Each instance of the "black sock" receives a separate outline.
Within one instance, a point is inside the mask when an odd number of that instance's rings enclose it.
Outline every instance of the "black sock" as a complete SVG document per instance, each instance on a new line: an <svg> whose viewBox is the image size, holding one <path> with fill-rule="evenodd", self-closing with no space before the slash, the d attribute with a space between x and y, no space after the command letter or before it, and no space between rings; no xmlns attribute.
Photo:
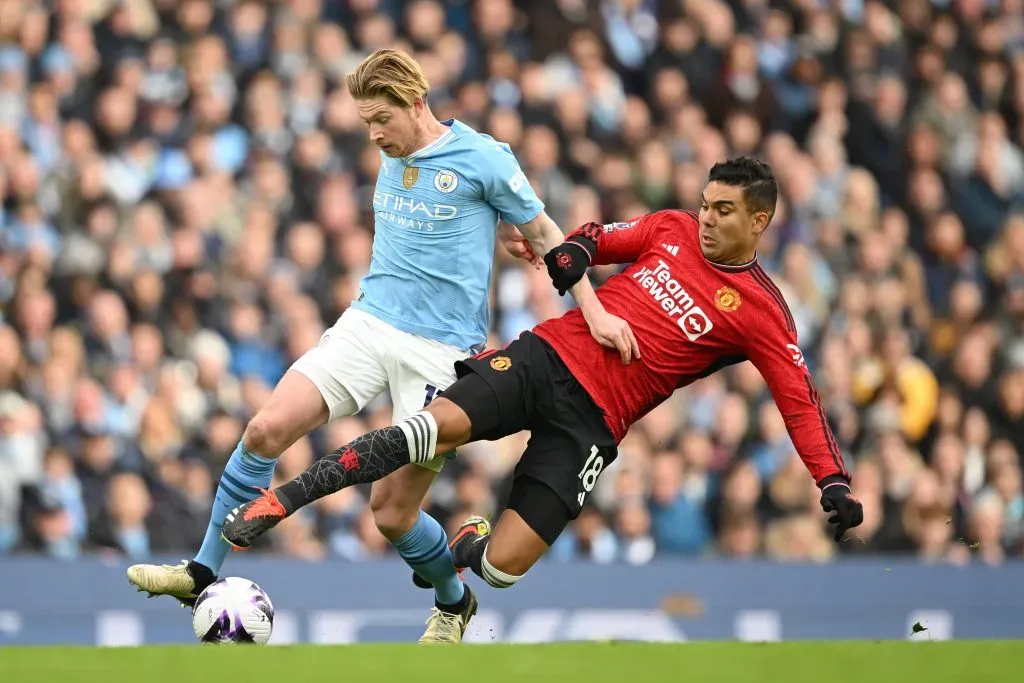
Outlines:
<svg viewBox="0 0 1024 683"><path fill-rule="evenodd" d="M470 598L470 590L467 585L464 589L462 598L457 602L453 604L446 604L435 601L435 606L440 610L449 614L460 614L465 611L468 606Z"/></svg>
<svg viewBox="0 0 1024 683"><path fill-rule="evenodd" d="M397 426L390 426L359 437L333 453L315 462L303 473L275 490L279 500L289 515L298 509L328 495L350 486L374 482L410 463L410 453L407 439L402 429Z"/></svg>
<svg viewBox="0 0 1024 683"><path fill-rule="evenodd" d="M483 579L482 566L482 562L483 556L490 539L490 535L484 536L477 536L470 541L468 537L464 541L457 543L453 549L453 556L454 564L458 567L469 567L479 576Z"/></svg>
<svg viewBox="0 0 1024 683"><path fill-rule="evenodd" d="M200 593L217 580L216 576L210 568L193 560L188 563L186 570L193 579L195 586L194 592L198 595Z"/></svg>

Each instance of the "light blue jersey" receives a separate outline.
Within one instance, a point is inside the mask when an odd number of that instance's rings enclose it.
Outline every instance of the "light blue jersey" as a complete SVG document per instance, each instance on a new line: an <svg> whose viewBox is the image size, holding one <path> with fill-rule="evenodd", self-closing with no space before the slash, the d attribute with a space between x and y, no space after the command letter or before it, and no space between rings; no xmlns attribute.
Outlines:
<svg viewBox="0 0 1024 683"><path fill-rule="evenodd" d="M486 342L489 325L489 292L498 218L517 226L536 218L544 207L528 183L509 147L454 119L443 123L450 129L436 141L405 158L383 156L374 194L375 232L370 270L361 282L360 293L353 306L367 312L401 330L473 352Z"/></svg>

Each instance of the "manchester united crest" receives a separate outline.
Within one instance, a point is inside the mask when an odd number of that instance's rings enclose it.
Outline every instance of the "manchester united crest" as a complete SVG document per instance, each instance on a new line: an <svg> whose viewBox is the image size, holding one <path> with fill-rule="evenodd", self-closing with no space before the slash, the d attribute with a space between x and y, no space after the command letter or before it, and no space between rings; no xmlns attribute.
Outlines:
<svg viewBox="0 0 1024 683"><path fill-rule="evenodd" d="M730 287L723 287L718 289L715 295L715 304L718 309L727 312L732 312L738 309L741 304L741 299L739 293L734 289Z"/></svg>
<svg viewBox="0 0 1024 683"><path fill-rule="evenodd" d="M497 356L490 360L490 367L495 370L501 372L508 370L511 366L511 361L508 357L502 356Z"/></svg>
<svg viewBox="0 0 1024 683"><path fill-rule="evenodd" d="M405 168L402 181L405 189L408 190L412 188L417 182L419 174L419 168L411 166Z"/></svg>

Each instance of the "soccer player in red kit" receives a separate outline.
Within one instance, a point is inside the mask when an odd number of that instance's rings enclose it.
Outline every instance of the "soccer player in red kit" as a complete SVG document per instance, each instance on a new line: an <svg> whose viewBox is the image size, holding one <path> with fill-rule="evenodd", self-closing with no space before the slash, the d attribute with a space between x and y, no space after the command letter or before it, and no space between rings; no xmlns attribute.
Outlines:
<svg viewBox="0 0 1024 683"><path fill-rule="evenodd" d="M821 491L821 506L829 513L836 539L862 522L862 506L850 493L850 479L798 343L794 320L780 292L757 262L756 248L774 213L778 189L771 168L754 158L742 157L713 166L702 196L700 214L674 210L656 212L625 223L583 225L544 256L554 284L562 294L583 277L590 265L630 263L597 290L597 299L608 313L624 320L619 353L596 342L580 308L542 323L501 350L492 350L455 365L460 379L422 411L395 425L361 437L314 464L298 478L229 514L223 534L235 547L243 547L298 508L348 485L372 481L406 464L420 462L471 441L495 439L530 429L531 441L517 466L508 506L492 533L482 518L470 518L450 542L457 567L470 567L492 586L510 587L538 560L580 510L604 468L616 457L617 446L631 425L677 390L726 366L749 360L761 371L782 414L795 447Z"/></svg>

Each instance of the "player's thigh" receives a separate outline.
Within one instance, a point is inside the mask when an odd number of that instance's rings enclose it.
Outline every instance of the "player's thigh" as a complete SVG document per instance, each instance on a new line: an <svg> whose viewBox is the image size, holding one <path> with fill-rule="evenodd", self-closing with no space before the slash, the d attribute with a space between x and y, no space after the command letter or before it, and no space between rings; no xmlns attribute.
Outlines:
<svg viewBox="0 0 1024 683"><path fill-rule="evenodd" d="M616 444L603 426L580 421L568 428L546 424L533 430L528 445L515 469L516 478L526 476L541 482L553 491L569 510L571 520L579 515L588 495L592 492L605 468L614 460L617 454Z"/></svg>
<svg viewBox="0 0 1024 683"><path fill-rule="evenodd" d="M534 385L544 380L531 371L530 355L534 353L529 340L519 338L502 350L491 350L456 363L457 382L443 392L443 397L456 405L468 416L471 423L471 441L494 440L531 428L535 405Z"/></svg>
<svg viewBox="0 0 1024 683"><path fill-rule="evenodd" d="M400 331L388 325L382 325L378 331L378 346L384 350L390 392L393 405L393 422L397 423L429 405L440 392L456 381L454 363L466 355L460 350ZM408 531L416 521L423 500L436 475L442 468L446 457L455 455L453 449L448 452L438 451L431 460L413 467L401 468L372 485L370 504L379 530L387 537L393 540ZM438 424L446 431L460 432L457 424L449 425L442 419ZM445 443L439 434L439 445Z"/></svg>
<svg viewBox="0 0 1024 683"><path fill-rule="evenodd" d="M379 350L375 345L375 338L378 333L377 326L383 324L365 312L350 308L339 319L335 325L324 334L318 344L296 360L291 369L303 375L315 386L328 410L328 419L332 420L341 417L355 414L387 388L388 384L387 369L382 361Z"/></svg>
<svg viewBox="0 0 1024 683"><path fill-rule="evenodd" d="M573 518L573 512L548 485L528 475L521 475L514 480L507 507L494 529L487 550L487 559L491 566L507 574L521 577L543 556Z"/></svg>
<svg viewBox="0 0 1024 683"><path fill-rule="evenodd" d="M453 347L402 332L397 331L386 343L388 359L389 385L393 406L393 422L396 423L425 408L438 396L457 381L455 364L467 355L462 351ZM440 472L446 459L454 457L454 451L444 452L439 450L431 460L417 464L417 468Z"/></svg>

